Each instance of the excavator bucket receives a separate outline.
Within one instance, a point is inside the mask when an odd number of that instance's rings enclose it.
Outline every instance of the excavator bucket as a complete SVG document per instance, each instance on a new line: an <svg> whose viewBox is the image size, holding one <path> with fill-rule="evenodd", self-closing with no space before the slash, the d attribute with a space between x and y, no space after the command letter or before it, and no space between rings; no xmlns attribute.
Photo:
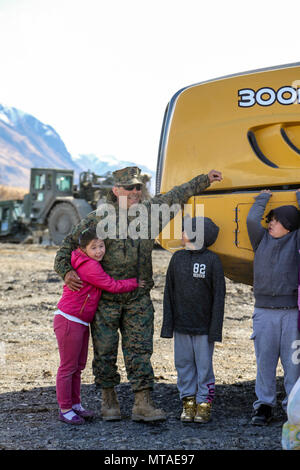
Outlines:
<svg viewBox="0 0 300 470"><path fill-rule="evenodd" d="M167 106L161 136L157 167L156 193L165 193L175 186L183 183L202 173L208 173L212 168L221 171L223 175L223 181L211 185L204 193L189 200L186 211L193 215L201 212L206 216L212 218L220 228L218 239L210 248L217 253L221 258L226 276L233 280L251 285L253 278L252 268L253 260L253 251L247 234L246 221L247 215L256 195L263 189L270 189L273 195L265 211L283 204L293 204L297 206L295 191L300 187L300 63L296 63L232 75L185 87L174 95ZM180 239L174 236L174 226L183 214L178 214L167 228L166 237L162 231L159 237L160 245L169 250L181 249Z"/></svg>

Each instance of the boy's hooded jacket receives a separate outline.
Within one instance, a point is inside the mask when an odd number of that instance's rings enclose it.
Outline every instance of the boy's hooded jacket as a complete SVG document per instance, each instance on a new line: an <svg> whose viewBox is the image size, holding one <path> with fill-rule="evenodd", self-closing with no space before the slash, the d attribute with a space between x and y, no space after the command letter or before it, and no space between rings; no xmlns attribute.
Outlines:
<svg viewBox="0 0 300 470"><path fill-rule="evenodd" d="M208 342L221 341L224 312L225 286L225 280L222 265L218 255L206 249L216 241L219 229L211 219L204 217L204 241L203 248L195 250L182 249L176 252L172 257L167 271L163 305L163 323L161 333L161 337L169 338L173 337L173 331L191 335L208 335Z"/></svg>
<svg viewBox="0 0 300 470"><path fill-rule="evenodd" d="M64 313L69 314L89 323L92 321L100 299L102 290L105 290L112 293L122 293L132 291L138 287L138 283L136 278L132 278L124 280L116 280L108 275L103 269L99 262L89 257L79 248L72 252L71 259L72 266L76 271L83 283L83 287L78 291L72 292L65 284L63 288L63 294L57 306Z"/></svg>
<svg viewBox="0 0 300 470"><path fill-rule="evenodd" d="M299 249L300 247L300 230L294 230L280 238L273 238L261 224L261 222L267 204L271 196L269 193L260 193L255 199L255 201L250 210L247 219L247 227L250 240L255 254L253 267L254 275L254 282L253 286L255 301L255 307L262 308L297 308L298 292ZM300 193L296 193L298 204L300 203Z"/></svg>

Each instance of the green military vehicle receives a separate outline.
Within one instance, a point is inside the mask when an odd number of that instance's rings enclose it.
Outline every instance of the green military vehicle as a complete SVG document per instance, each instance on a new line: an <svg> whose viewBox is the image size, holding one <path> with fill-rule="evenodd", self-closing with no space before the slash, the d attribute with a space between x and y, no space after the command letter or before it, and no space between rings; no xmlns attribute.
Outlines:
<svg viewBox="0 0 300 470"><path fill-rule="evenodd" d="M0 202L0 241L16 242L20 242L24 240L30 234L28 227L22 222L23 200L4 200Z"/></svg>
<svg viewBox="0 0 300 470"><path fill-rule="evenodd" d="M32 168L31 172L29 193L25 195L24 200L0 201L0 241L19 242L38 234L40 239L44 230L48 228L51 241L55 244L60 244L65 237L80 220L97 207L100 200L105 200L107 194L113 185L111 174L100 176L88 171L80 173L79 184L74 186L74 170L58 169Z"/></svg>

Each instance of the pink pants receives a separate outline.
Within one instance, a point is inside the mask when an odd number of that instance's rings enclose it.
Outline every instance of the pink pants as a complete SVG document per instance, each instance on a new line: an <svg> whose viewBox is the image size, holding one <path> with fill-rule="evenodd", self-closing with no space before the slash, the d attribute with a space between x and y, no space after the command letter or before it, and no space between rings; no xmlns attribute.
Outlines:
<svg viewBox="0 0 300 470"><path fill-rule="evenodd" d="M80 397L81 371L85 368L88 354L89 330L88 326L69 320L56 313L53 324L58 344L60 359L60 364L57 372L56 383L56 391L57 399L60 409L71 409L73 404L79 404L81 401Z"/></svg>

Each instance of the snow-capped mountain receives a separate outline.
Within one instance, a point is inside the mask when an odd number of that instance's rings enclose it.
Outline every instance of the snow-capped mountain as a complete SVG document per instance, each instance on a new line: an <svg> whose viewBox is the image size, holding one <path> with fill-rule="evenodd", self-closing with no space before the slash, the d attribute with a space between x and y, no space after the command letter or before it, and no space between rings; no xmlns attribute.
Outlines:
<svg viewBox="0 0 300 470"><path fill-rule="evenodd" d="M123 161L119 160L113 156L107 155L100 158L93 154L80 154L72 157L77 166L78 166L84 171L89 169L99 175L104 175L108 172L112 172L118 169L137 164L131 161ZM150 190L154 195L155 189L155 172L147 167L139 164L136 165L143 171L141 173L148 173L151 177L151 186Z"/></svg>
<svg viewBox="0 0 300 470"><path fill-rule="evenodd" d="M30 169L32 167L73 168L77 170L77 168L59 135L51 126L44 124L31 115L18 110L15 108L5 107L0 104L0 183L6 185L17 186L27 188L29 185Z"/></svg>
<svg viewBox="0 0 300 470"><path fill-rule="evenodd" d="M93 154L72 156L68 151L63 141L57 132L49 125L43 123L33 116L15 108L4 106L0 104L0 184L8 185L18 187L29 188L30 168L34 167L43 168L66 168L75 170L75 180L81 171L90 170L97 174L102 175L120 168L127 166L135 165L135 162L123 162L112 156L99 157ZM151 187L154 187L155 172L143 166L138 165L142 171L151 175L152 182Z"/></svg>

